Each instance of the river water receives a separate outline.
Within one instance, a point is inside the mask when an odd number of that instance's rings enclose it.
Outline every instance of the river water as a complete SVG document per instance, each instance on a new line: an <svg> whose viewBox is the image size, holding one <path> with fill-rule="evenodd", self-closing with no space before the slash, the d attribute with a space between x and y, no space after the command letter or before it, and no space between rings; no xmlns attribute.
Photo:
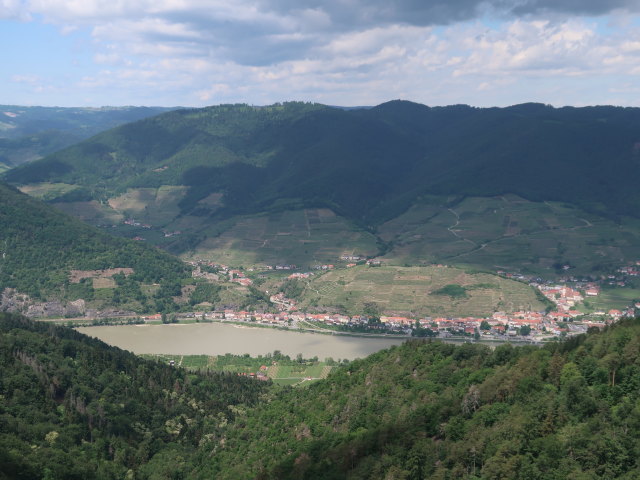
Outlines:
<svg viewBox="0 0 640 480"><path fill-rule="evenodd" d="M369 338L296 332L266 328L258 328L216 323L195 323L188 324L138 325L82 327L77 330L87 335L98 338L109 344L136 353L189 355L194 354L223 355L227 353L241 355L247 353L253 356L264 355L278 350L292 358L300 354L305 358L312 358L316 356L321 360L331 357L336 360L361 358L388 347L401 344L405 339L395 338Z"/></svg>

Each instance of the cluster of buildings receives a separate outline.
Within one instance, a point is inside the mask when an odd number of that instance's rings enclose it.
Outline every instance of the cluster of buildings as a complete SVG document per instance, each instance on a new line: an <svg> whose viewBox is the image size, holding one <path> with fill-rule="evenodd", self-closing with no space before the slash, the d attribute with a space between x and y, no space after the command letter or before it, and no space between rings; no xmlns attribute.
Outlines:
<svg viewBox="0 0 640 480"><path fill-rule="evenodd" d="M125 220L124 219L123 224L134 227L138 227L146 229L150 229L154 227L149 224L142 223L137 221L133 218L129 218ZM178 230L176 231L163 231L164 237L171 237L183 234ZM139 236L134 236L133 240L142 241L146 238ZM115 227L115 225L112 226Z"/></svg>
<svg viewBox="0 0 640 480"><path fill-rule="evenodd" d="M618 272L629 276L636 277L640 276L640 261L635 261L632 265L628 265L620 268L619 267Z"/></svg>
<svg viewBox="0 0 640 480"><path fill-rule="evenodd" d="M305 279L309 278L314 275L314 274L310 272L300 273L299 271L288 276L287 279Z"/></svg>
<svg viewBox="0 0 640 480"><path fill-rule="evenodd" d="M298 311L296 302L280 293L271 296L270 301L281 311L277 313L265 313L228 310L205 313L203 318L213 320L244 321L278 326L299 327L298 322L350 327L365 327L370 331L401 333L411 335L417 332L443 336L456 335L468 335L500 338L521 336L540 338L583 333L590 327L602 327L623 317L635 315L635 309L640 309L640 302L624 310L597 311L588 316L578 309L578 305L587 299L597 297L600 293L600 281L573 279L572 286L553 284L540 279L506 272L497 272L503 276L525 282L539 290L543 296L553 303L554 308L546 312L526 311L508 312L496 312L488 317L434 318L430 317L414 318L399 316L382 316L373 324L367 316L353 316L331 313L310 314ZM216 270L216 274L209 273L201 268L203 261L193 262L195 276L225 275L230 281L245 285L251 285L252 281L243 271L212 263L203 262ZM364 263L373 266L380 265L379 261L356 255L345 255L340 256L340 261ZM640 275L640 261L633 265L621 268L618 274L627 275ZM314 276L312 272L296 272L289 275L287 279L304 279ZM296 269L296 265L276 265L268 268L274 270L287 270ZM328 264L312 266L318 270L332 270L335 265ZM349 263L348 267L357 263Z"/></svg>
<svg viewBox="0 0 640 480"><path fill-rule="evenodd" d="M153 225L145 224L141 223L132 218L131 218L124 220L124 224L126 225L144 228L147 229L151 229Z"/></svg>
<svg viewBox="0 0 640 480"><path fill-rule="evenodd" d="M332 270L336 267L332 264L325 264L321 265L319 264L311 267L312 269L317 270L321 270L325 271L328 270Z"/></svg>
<svg viewBox="0 0 640 480"><path fill-rule="evenodd" d="M295 302L278 293L270 298L272 302L284 308L279 313L270 313L228 309L202 313L202 320L240 322L249 322L272 326L301 328L328 326L365 327L373 333L396 333L411 335L420 330L429 329L431 334L443 337L455 335L477 336L500 339L524 336L535 339L583 333L590 327L602 327L617 320L623 315L609 315L597 320L582 319L578 322L563 322L556 319L553 314L524 311L510 313L496 312L488 317L462 317L458 318L432 317L413 318L401 316L381 316L378 323L371 323L369 317L362 315L352 316L334 313L324 313L314 314L295 311ZM147 321L157 320L156 315L143 318Z"/></svg>
<svg viewBox="0 0 640 480"><path fill-rule="evenodd" d="M236 269L232 269L225 265L222 265L212 262L196 260L197 261L187 262L193 267L192 274L192 278L202 278L211 281L219 281L223 277L227 280L245 286L249 286L253 284L253 281L243 271ZM214 273L210 270L213 270L217 273Z"/></svg>
<svg viewBox="0 0 640 480"><path fill-rule="evenodd" d="M253 281L244 274L246 273L236 269L232 269L227 271L229 281L245 286L249 286L253 284Z"/></svg>
<svg viewBox="0 0 640 480"><path fill-rule="evenodd" d="M286 270L293 270L297 269L297 266L292 264L277 264L275 265L267 265L266 268L268 270L275 270L279 271Z"/></svg>

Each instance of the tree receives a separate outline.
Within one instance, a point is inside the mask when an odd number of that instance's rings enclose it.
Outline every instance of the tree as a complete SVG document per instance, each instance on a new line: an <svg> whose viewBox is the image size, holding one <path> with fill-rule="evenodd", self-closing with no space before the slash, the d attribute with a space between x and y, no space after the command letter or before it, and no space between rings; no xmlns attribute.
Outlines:
<svg viewBox="0 0 640 480"><path fill-rule="evenodd" d="M377 303L373 302L365 302L363 305L363 314L370 318L379 319L380 313L380 308Z"/></svg>
<svg viewBox="0 0 640 480"><path fill-rule="evenodd" d="M520 329L520 335L524 336L528 336L529 335L531 331L531 327L528 325L523 325Z"/></svg>
<svg viewBox="0 0 640 480"><path fill-rule="evenodd" d="M621 363L620 355L616 352L612 352L601 358L600 362L607 370L609 372L610 386L615 386L616 376L616 372L619 367Z"/></svg>
<svg viewBox="0 0 640 480"><path fill-rule="evenodd" d="M468 390L463 399L461 407L464 414L469 416L475 412L480 406L480 392L479 388L475 385L471 385Z"/></svg>
<svg viewBox="0 0 640 480"><path fill-rule="evenodd" d="M491 327L487 320L483 320L480 325L480 330L487 331L491 329Z"/></svg>

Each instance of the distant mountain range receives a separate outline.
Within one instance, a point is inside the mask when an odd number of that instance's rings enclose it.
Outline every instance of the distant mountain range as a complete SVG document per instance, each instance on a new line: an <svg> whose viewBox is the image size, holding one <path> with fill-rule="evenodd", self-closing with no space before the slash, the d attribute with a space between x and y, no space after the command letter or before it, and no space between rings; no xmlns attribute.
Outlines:
<svg viewBox="0 0 640 480"><path fill-rule="evenodd" d="M364 225L377 224L401 214L421 195L494 196L510 192L531 200L558 200L609 215L638 215L640 200L636 182L640 176L640 109L611 107L555 108L539 104L526 104L505 108L473 108L464 105L432 108L404 101L394 101L368 109L347 110L314 104L290 103L265 107L234 105L174 111L115 128L48 157L6 173L6 180L20 185L41 182L68 183L83 186L91 197L109 196L128 188L185 185L190 189L180 206L183 214L200 207L197 202L214 192L224 192L223 207L215 215L254 213L290 205L327 207Z"/></svg>
<svg viewBox="0 0 640 480"><path fill-rule="evenodd" d="M100 132L119 125L162 113L172 109L163 107L110 107L92 108L34 107L10 105L0 105L0 171L37 159L90 137Z"/></svg>
<svg viewBox="0 0 640 480"><path fill-rule="evenodd" d="M112 233L144 240L187 258L200 257L239 266L291 263L304 267L333 262L343 254L378 256L395 265L440 263L463 264L494 271L500 267L547 275L566 270L601 273L640 257L640 189L640 109L615 107L555 108L540 104L526 104L503 108L475 108L463 105L431 107L404 101L393 101L375 107L351 109L296 102L261 107L229 105L171 111L111 129L56 153L5 172L4 180L88 222L109 227Z"/></svg>

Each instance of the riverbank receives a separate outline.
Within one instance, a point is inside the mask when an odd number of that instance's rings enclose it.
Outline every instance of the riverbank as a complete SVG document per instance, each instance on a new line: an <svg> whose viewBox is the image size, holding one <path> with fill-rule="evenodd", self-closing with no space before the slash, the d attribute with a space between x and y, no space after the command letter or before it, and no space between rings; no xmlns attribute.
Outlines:
<svg viewBox="0 0 640 480"><path fill-rule="evenodd" d="M139 325L178 325L201 324L211 324L232 325L246 328L275 330L323 335L363 338L399 339L403 341L425 337L416 337L409 335L397 333L371 333L342 331L306 326L298 324L291 326L283 325L263 324L254 322L217 319L179 318L170 323L164 323L160 321L146 321L138 317L89 319L82 317L78 318L52 318L40 320L76 328L85 327ZM508 343L519 345L540 345L553 338L538 340L531 338L499 338L486 336L479 339L470 336L454 335L429 337L433 339L451 343L482 343L492 346Z"/></svg>

